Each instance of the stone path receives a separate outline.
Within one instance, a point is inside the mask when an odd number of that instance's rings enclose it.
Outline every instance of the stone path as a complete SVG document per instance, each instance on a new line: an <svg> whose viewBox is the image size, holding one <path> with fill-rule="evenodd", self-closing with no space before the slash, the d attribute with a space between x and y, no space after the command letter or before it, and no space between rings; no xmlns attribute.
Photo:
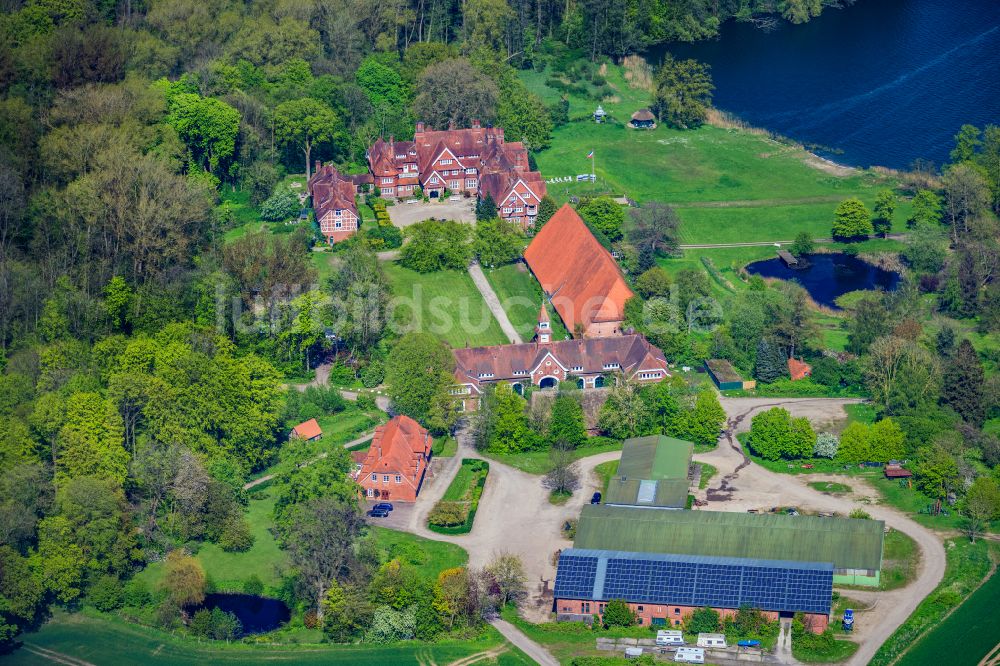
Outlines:
<svg viewBox="0 0 1000 666"><path fill-rule="evenodd" d="M478 263L473 263L469 269L469 273L488 306L505 334L513 344L521 344L522 340L508 317L499 300Z"/></svg>

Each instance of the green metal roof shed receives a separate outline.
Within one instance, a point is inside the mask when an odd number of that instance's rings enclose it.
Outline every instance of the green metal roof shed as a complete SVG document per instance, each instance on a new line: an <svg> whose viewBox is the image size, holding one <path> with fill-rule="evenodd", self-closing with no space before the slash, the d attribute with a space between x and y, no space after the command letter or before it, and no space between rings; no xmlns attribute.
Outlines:
<svg viewBox="0 0 1000 666"><path fill-rule="evenodd" d="M616 474L619 478L652 480L667 479L687 479L693 450L693 443L661 435L644 437L627 439L623 443L622 455Z"/></svg>
<svg viewBox="0 0 1000 666"><path fill-rule="evenodd" d="M661 553L811 562L832 562L836 570L881 570L884 522L875 520L703 511L675 511L623 506L590 505L584 507L577 526L575 548Z"/></svg>
<svg viewBox="0 0 1000 666"><path fill-rule="evenodd" d="M609 483L604 502L613 505L633 505L680 509L687 507L689 484L688 475L693 446L690 442L660 435L625 439L619 465L615 476Z"/></svg>

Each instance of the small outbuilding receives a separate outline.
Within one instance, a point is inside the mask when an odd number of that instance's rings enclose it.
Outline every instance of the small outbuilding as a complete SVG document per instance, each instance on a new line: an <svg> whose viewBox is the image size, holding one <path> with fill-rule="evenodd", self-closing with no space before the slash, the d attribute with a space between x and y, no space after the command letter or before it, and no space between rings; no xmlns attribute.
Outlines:
<svg viewBox="0 0 1000 666"><path fill-rule="evenodd" d="M649 109L641 109L632 114L629 125L634 128L639 129L654 129L656 126L655 117Z"/></svg>
<svg viewBox="0 0 1000 666"><path fill-rule="evenodd" d="M903 468L900 464L893 464L889 463L884 469L884 474L886 478L891 479L909 478L913 476L912 472Z"/></svg>
<svg viewBox="0 0 1000 666"><path fill-rule="evenodd" d="M811 376L811 366L807 363L790 357L787 362L790 377L792 381L800 380L805 378Z"/></svg>
<svg viewBox="0 0 1000 666"><path fill-rule="evenodd" d="M315 441L321 439L322 435L322 431L316 419L313 418L294 426L289 437L306 441Z"/></svg>
<svg viewBox="0 0 1000 666"><path fill-rule="evenodd" d="M754 380L745 381L728 360L722 359L707 359L704 364L706 370L719 390L727 390L754 389L756 384Z"/></svg>

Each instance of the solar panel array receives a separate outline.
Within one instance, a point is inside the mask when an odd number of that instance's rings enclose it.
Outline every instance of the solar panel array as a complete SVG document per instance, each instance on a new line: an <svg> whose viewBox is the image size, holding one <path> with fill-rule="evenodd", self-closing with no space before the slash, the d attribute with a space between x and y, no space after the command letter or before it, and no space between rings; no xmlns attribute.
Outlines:
<svg viewBox="0 0 1000 666"><path fill-rule="evenodd" d="M688 606L709 606L717 608L737 608L745 604L762 610L803 612L829 614L831 603L833 569L830 563L811 563L668 555L570 549L561 553L555 584L555 597L603 601L618 598L633 602Z"/></svg>

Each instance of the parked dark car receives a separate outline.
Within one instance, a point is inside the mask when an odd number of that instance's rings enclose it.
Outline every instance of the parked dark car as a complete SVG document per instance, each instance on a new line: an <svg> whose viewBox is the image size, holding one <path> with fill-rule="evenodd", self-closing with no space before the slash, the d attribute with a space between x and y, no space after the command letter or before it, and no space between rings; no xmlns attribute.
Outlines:
<svg viewBox="0 0 1000 666"><path fill-rule="evenodd" d="M599 492L595 492L592 497L590 503L593 504L600 504L602 498L602 494Z"/></svg>
<svg viewBox="0 0 1000 666"><path fill-rule="evenodd" d="M379 508L373 508L369 513L370 516L374 518L383 518L389 516L389 511L385 509Z"/></svg>
<svg viewBox="0 0 1000 666"><path fill-rule="evenodd" d="M380 509L389 512L393 511L393 506L391 503L384 502L378 503L373 506L374 511Z"/></svg>

